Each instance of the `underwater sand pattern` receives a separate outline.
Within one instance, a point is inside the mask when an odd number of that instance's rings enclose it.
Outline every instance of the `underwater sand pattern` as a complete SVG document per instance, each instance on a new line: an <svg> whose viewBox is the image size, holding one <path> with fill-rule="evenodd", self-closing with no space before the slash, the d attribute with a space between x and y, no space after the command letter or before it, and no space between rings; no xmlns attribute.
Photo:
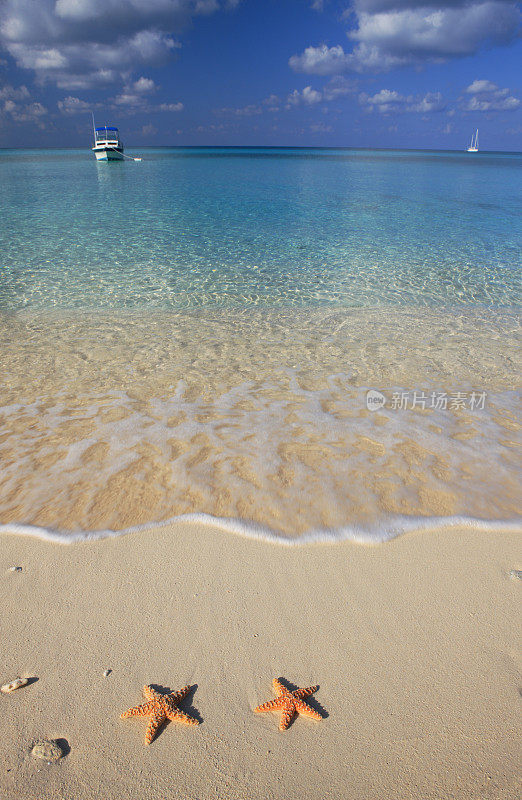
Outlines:
<svg viewBox="0 0 522 800"><path fill-rule="evenodd" d="M489 519L510 519L520 513L516 466L519 444L516 325L511 317L459 316L391 310L387 314L359 309L341 312L265 313L232 316L218 312L141 314L37 315L31 313L0 317L0 334L5 380L0 389L0 524L20 522L67 530L120 529L194 512L253 522L290 535L351 524L381 525L392 515L444 516L462 514ZM488 392L484 410L367 410L365 399L369 387L382 389L390 398L393 390L478 390Z"/></svg>

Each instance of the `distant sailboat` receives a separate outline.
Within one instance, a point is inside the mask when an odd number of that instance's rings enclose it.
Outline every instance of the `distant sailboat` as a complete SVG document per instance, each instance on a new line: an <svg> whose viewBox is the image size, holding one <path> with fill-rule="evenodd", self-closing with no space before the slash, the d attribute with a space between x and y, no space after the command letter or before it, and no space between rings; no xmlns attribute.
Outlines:
<svg viewBox="0 0 522 800"><path fill-rule="evenodd" d="M470 146L467 148L467 152L478 152L478 128L474 136L472 135Z"/></svg>

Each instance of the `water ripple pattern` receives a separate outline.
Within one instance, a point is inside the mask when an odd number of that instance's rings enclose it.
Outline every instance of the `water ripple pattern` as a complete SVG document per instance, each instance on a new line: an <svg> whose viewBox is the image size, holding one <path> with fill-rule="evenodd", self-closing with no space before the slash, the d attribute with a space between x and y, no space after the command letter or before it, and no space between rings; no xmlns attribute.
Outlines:
<svg viewBox="0 0 522 800"><path fill-rule="evenodd" d="M90 151L0 151L1 219L0 309L43 308L196 308L206 306L239 309L251 307L366 307L385 306L510 308L519 301L522 229L521 155L481 154L471 159L467 153L401 152L334 150L168 148L143 150L143 162L96 163Z"/></svg>
<svg viewBox="0 0 522 800"><path fill-rule="evenodd" d="M228 530L255 531L284 542L296 537L382 541L402 531L453 520L504 526L520 519L521 375L519 302L522 231L522 156L514 154L272 149L147 149L139 162L97 163L88 148L83 151L0 151L0 355L0 524L24 532L30 526L82 536L90 531L121 531L174 518L217 520ZM415 395L483 397L482 406L394 408L393 398ZM376 409L367 404L370 389L385 403Z"/></svg>

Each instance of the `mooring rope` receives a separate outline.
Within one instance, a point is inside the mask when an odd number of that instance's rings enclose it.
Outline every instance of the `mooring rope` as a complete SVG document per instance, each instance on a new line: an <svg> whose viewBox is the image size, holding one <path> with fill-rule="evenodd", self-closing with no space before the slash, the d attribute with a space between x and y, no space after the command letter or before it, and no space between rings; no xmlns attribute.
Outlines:
<svg viewBox="0 0 522 800"><path fill-rule="evenodd" d="M122 152L120 153L124 158L128 158L130 160L136 161L140 161L143 159L139 158L132 157L125 155L126 154ZM106 147L117 152L120 152L117 148L110 146L107 145Z"/></svg>

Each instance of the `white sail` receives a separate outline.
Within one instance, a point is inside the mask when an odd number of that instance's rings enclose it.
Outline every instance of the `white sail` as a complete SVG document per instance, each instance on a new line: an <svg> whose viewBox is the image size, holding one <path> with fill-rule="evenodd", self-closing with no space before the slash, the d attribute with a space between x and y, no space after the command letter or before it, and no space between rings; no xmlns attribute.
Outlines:
<svg viewBox="0 0 522 800"><path fill-rule="evenodd" d="M475 135L472 135L470 146L467 149L468 152L478 152L478 130L477 128Z"/></svg>

